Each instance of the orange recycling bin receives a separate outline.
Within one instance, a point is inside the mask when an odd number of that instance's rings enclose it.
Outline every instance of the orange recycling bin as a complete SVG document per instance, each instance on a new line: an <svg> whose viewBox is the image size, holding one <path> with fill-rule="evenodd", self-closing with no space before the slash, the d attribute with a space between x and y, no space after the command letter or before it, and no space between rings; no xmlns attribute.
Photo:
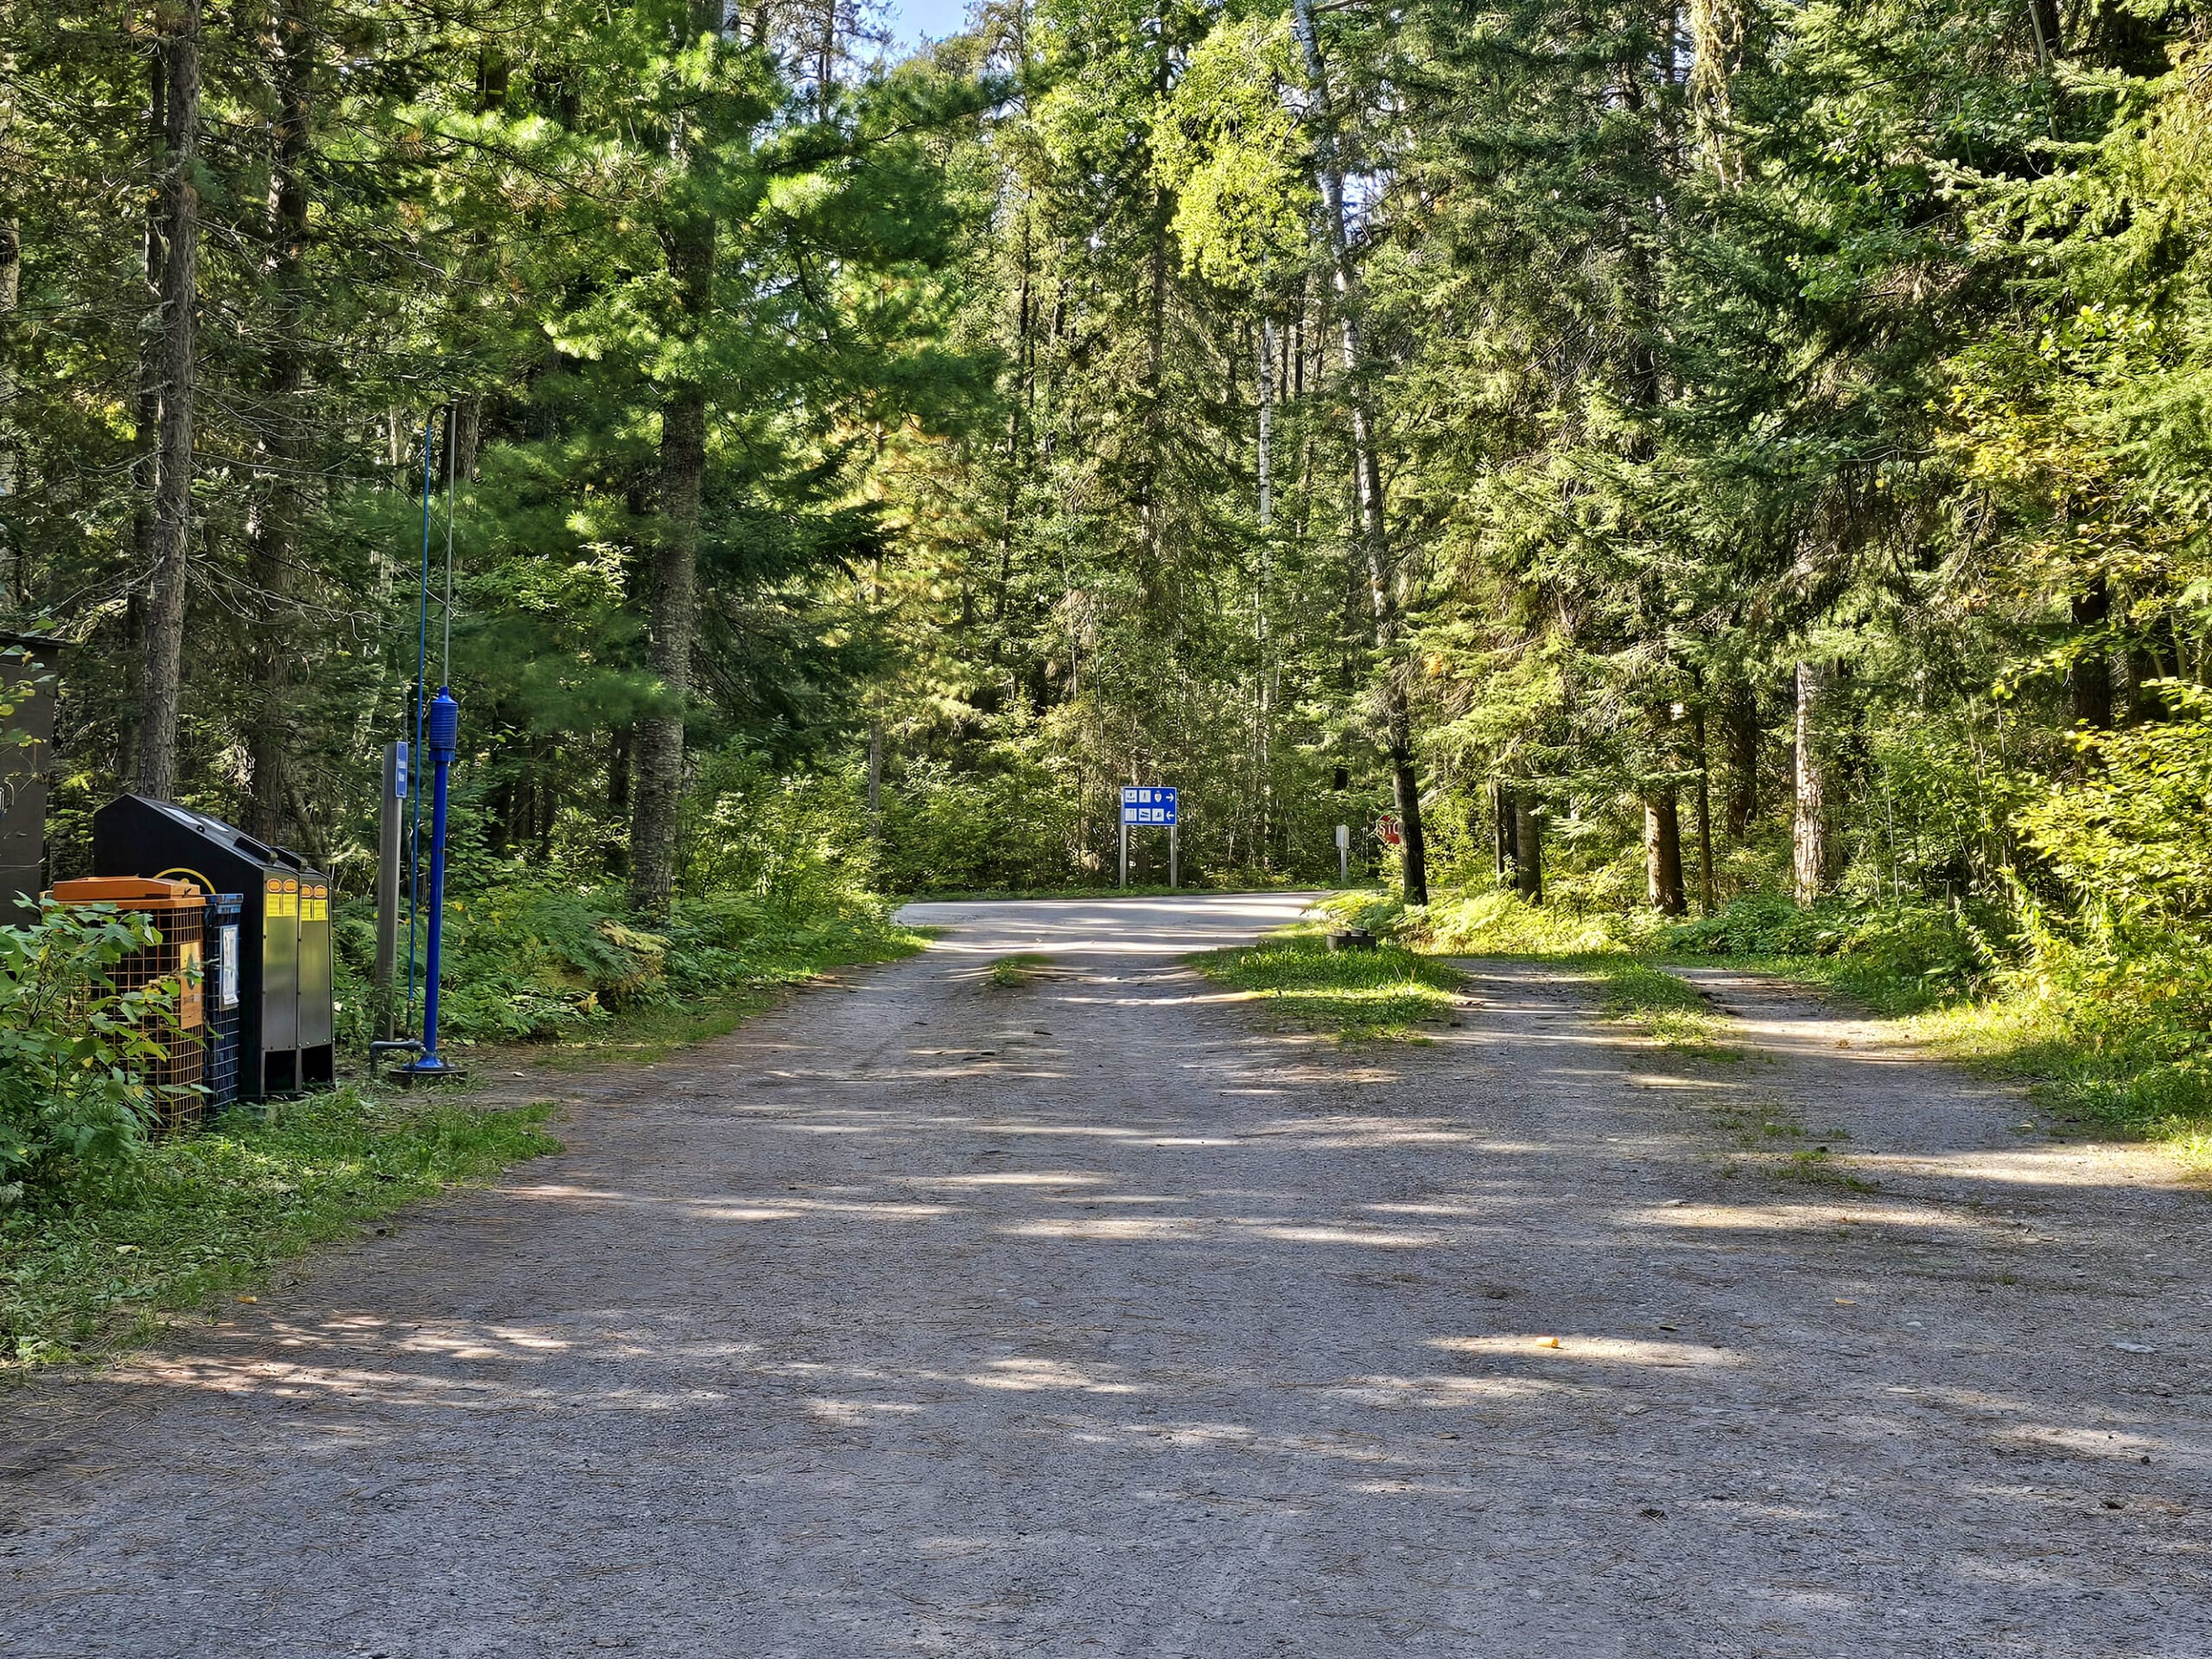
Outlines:
<svg viewBox="0 0 2212 1659"><path fill-rule="evenodd" d="M165 1052L149 1067L148 1081L165 1088L159 1108L159 1128L171 1132L198 1126L201 1113L201 1096L194 1086L201 1083L206 1054L201 1032L206 1020L201 973L207 898L196 884L184 880L94 876L55 883L51 897L68 905L108 904L118 911L146 915L159 934L158 943L129 952L109 970L110 982L120 991L138 990L164 980L179 982L175 1020L147 1033Z"/></svg>

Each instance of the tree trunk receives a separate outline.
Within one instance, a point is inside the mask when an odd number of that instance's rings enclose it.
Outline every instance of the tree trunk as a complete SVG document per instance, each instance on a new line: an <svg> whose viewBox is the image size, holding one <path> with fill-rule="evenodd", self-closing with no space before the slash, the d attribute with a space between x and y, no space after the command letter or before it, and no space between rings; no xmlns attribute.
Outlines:
<svg viewBox="0 0 2212 1659"><path fill-rule="evenodd" d="M2075 658L2069 674L2070 706L2074 726L2097 731L2109 730L2113 723L2113 695L2109 645L2103 633L2110 614L2109 588L2101 574L2071 598L2070 620L2076 632L2094 632L2094 644Z"/></svg>
<svg viewBox="0 0 2212 1659"><path fill-rule="evenodd" d="M1148 593L1162 579L1163 503L1160 496L1166 330L1171 234L1172 207L1166 190L1154 184L1147 260L1149 289L1143 416L1144 448L1139 479L1140 517L1146 566L1140 578ZM1169 28L1165 12L1160 15L1154 90L1154 100L1164 100L1169 90L1173 66L1166 36Z"/></svg>
<svg viewBox="0 0 2212 1659"><path fill-rule="evenodd" d="M162 337L157 327L142 331L136 388L130 479L133 497L125 563L132 573L152 570L155 560L154 502L159 479L159 432L161 411ZM149 317L158 321L162 283L162 222L168 110L166 54L157 49L150 61L148 81L146 207L142 232L143 301ZM136 779L143 713L143 594L134 590L126 600L122 647L126 678L124 707L119 727L116 768L118 777Z"/></svg>
<svg viewBox="0 0 2212 1659"><path fill-rule="evenodd" d="M1713 848L1710 772L1706 717L1701 700L1694 711L1694 740L1695 743L1698 774L1695 809L1695 828L1698 839L1700 881L1700 913L1709 915L1718 907Z"/></svg>
<svg viewBox="0 0 2212 1659"><path fill-rule="evenodd" d="M1516 792L1507 785L1493 782L1491 788L1492 803L1494 873L1496 880L1502 885L1514 870L1516 858Z"/></svg>
<svg viewBox="0 0 2212 1659"><path fill-rule="evenodd" d="M1263 531L1271 527L1273 514L1273 466L1272 434L1273 406L1275 392L1275 327L1272 317L1262 320L1261 345L1258 358L1259 376L1257 417L1257 501L1258 524Z"/></svg>
<svg viewBox="0 0 2212 1659"><path fill-rule="evenodd" d="M868 734L866 783L866 809L871 836L880 836L881 789L883 771L885 733L883 721L880 717L871 721Z"/></svg>
<svg viewBox="0 0 2212 1659"><path fill-rule="evenodd" d="M21 564L21 555L6 519L19 486L18 437L13 418L17 387L12 352L0 351L0 616L21 607L28 587ZM19 227L13 219L0 219L0 331L10 326L20 301L21 245Z"/></svg>
<svg viewBox="0 0 2212 1659"><path fill-rule="evenodd" d="M1796 668L1795 783L1793 827L1793 885L1797 903L1807 906L1819 898L1829 884L1828 768L1827 734L1823 728L1827 672L1820 664L1800 660Z"/></svg>
<svg viewBox="0 0 2212 1659"><path fill-rule="evenodd" d="M635 804L632 839L631 899L634 908L645 914L665 914L672 899L685 755L684 723L696 609L696 560L704 466L705 402L702 390L690 385L674 390L664 404L660 462L660 528L654 567L649 661L661 684L662 704L639 720Z"/></svg>
<svg viewBox="0 0 2212 1659"><path fill-rule="evenodd" d="M1316 163L1338 304L1341 353L1352 418L1352 456L1376 647L1379 656L1381 722L1403 836L1403 898L1409 906L1427 903L1425 835L1413 751L1411 711L1407 690L1392 659L1400 633L1400 609L1389 546L1386 508L1370 397L1363 380L1363 358L1359 331L1360 286L1348 238L1342 168L1337 155L1332 96L1310 0L1295 0L1294 16L1313 87Z"/></svg>
<svg viewBox="0 0 2212 1659"><path fill-rule="evenodd" d="M452 466L456 481L474 481L477 479L481 437L481 398L474 395L456 399L452 410L456 423Z"/></svg>
<svg viewBox="0 0 2212 1659"><path fill-rule="evenodd" d="M654 561L648 660L661 685L661 703L637 722L636 790L631 840L630 899L634 910L646 915L665 915L673 898L685 763L685 723L697 613L697 558L705 464L707 397L703 384L689 380L670 385L662 396L658 536ZM709 324L718 230L713 217L693 206L673 213L660 229L676 297L672 329L695 343ZM718 4L705 30L720 35L728 13ZM677 140L696 148L702 147L706 135L689 135Z"/></svg>
<svg viewBox="0 0 2212 1659"><path fill-rule="evenodd" d="M162 191L163 253L160 290L161 404L153 516L153 559L146 613L137 785L141 793L166 800L175 792L191 527L196 380L196 284L199 200L194 179L199 139L200 0L176 0L162 46L167 88L164 129L165 172Z"/></svg>
<svg viewBox="0 0 2212 1659"><path fill-rule="evenodd" d="M1728 783L1725 810L1726 832L1732 840L1740 841L1747 835L1758 810L1758 755L1760 737L1756 692L1749 683L1738 682L1729 686L1724 724L1728 756Z"/></svg>
<svg viewBox="0 0 2212 1659"><path fill-rule="evenodd" d="M1649 906L1667 915L1680 916L1686 909L1677 799L1671 789L1646 795L1644 802L1644 838L1647 869L1647 894Z"/></svg>
<svg viewBox="0 0 2212 1659"><path fill-rule="evenodd" d="M286 842L296 697L290 671L296 634L289 600L299 551L304 502L300 480L303 454L305 258L308 207L303 171L308 154L310 116L308 22L299 0L281 0L270 10L271 34L266 43L276 109L271 171L271 240L266 270L275 301L264 369L268 414L260 441L270 464L267 497L257 507L249 539L250 573L258 591L260 626L253 645L259 708L251 736L248 830L265 842Z"/></svg>
<svg viewBox="0 0 2212 1659"><path fill-rule="evenodd" d="M1520 897L1531 905L1542 905L1544 899L1541 823L1535 806L1525 795L1516 793L1513 798L1515 829L1515 886Z"/></svg>

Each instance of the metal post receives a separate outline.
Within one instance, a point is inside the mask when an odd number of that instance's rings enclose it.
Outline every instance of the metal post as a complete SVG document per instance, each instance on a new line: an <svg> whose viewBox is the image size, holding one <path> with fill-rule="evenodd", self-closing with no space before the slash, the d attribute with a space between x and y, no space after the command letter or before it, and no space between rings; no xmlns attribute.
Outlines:
<svg viewBox="0 0 2212 1659"><path fill-rule="evenodd" d="M1120 845L1119 886L1125 890L1128 885L1128 827L1125 819L1120 826Z"/></svg>
<svg viewBox="0 0 2212 1659"><path fill-rule="evenodd" d="M379 824L376 940L373 982L375 996L374 1033L378 1039L390 1039L393 1033L392 982L396 968L397 935L404 810L408 791L409 745L403 741L385 746Z"/></svg>
<svg viewBox="0 0 2212 1659"><path fill-rule="evenodd" d="M438 1021L449 770L457 748L458 703L444 686L430 706L427 727L428 750L435 770L422 1050L420 1057L402 1070L410 1076L448 1074L458 1070L437 1056Z"/></svg>
<svg viewBox="0 0 2212 1659"><path fill-rule="evenodd" d="M1178 841L1179 825L1171 823L1169 827L1170 841L1169 886L1172 891L1179 886Z"/></svg>
<svg viewBox="0 0 2212 1659"><path fill-rule="evenodd" d="M1336 840L1339 858L1339 887L1349 887L1349 873L1348 867L1350 833L1348 825L1340 823L1336 828Z"/></svg>

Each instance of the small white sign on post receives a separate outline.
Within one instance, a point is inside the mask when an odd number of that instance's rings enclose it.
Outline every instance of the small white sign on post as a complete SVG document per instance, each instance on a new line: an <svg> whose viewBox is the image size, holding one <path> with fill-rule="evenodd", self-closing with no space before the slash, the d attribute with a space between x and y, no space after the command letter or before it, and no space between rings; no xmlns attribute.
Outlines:
<svg viewBox="0 0 2212 1659"><path fill-rule="evenodd" d="M1336 845L1339 858L1339 887L1349 887L1348 866L1350 839L1349 824L1340 823L1336 826L1335 835Z"/></svg>

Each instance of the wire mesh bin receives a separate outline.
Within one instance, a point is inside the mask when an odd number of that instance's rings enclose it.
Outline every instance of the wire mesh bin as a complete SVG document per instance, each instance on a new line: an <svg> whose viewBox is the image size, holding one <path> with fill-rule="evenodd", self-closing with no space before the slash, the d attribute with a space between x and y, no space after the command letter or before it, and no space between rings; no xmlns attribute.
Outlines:
<svg viewBox="0 0 2212 1659"><path fill-rule="evenodd" d="M201 995L206 1017L205 1108L211 1115L237 1103L239 1097L240 945L243 894L218 894L207 897L204 930L206 963Z"/></svg>
<svg viewBox="0 0 2212 1659"><path fill-rule="evenodd" d="M141 990L166 980L180 985L173 1020L163 1020L143 1032L162 1052L147 1064L146 1080L157 1089L156 1131L173 1134L196 1127L200 1121L207 1051L202 1034L206 1021L203 973L206 901L196 885L184 880L92 877L57 883L52 893L55 900L70 905L108 904L119 912L147 915L160 935L157 943L124 954L107 972L110 982L121 992Z"/></svg>

